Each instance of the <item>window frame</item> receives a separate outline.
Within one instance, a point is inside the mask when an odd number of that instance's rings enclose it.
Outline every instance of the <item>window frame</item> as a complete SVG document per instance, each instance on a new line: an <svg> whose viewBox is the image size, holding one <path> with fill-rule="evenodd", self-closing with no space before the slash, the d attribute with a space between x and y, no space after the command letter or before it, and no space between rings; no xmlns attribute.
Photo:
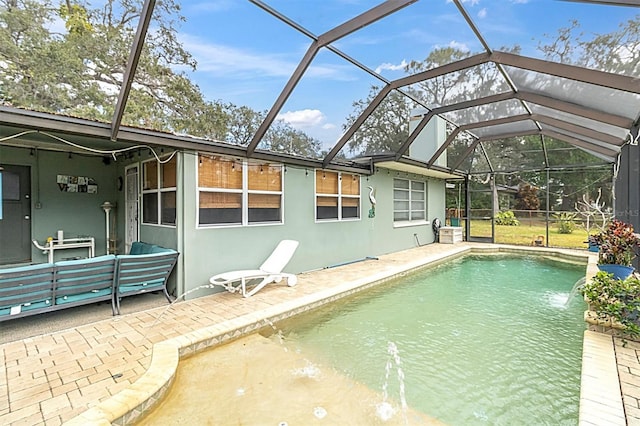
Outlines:
<svg viewBox="0 0 640 426"><path fill-rule="evenodd" d="M316 223L352 221L357 221L362 219L362 180L361 176L357 174L319 169L315 169L314 174L314 217ZM319 218L319 212L318 208L322 206L318 202L319 199L336 199L336 217L325 217ZM327 174L336 175L336 181L335 192L319 192L318 181L320 172L325 179ZM347 176L353 178L357 178L357 194L350 194L344 191L343 178ZM344 208L349 206L344 201L346 200L356 200L356 216L344 216Z"/></svg>
<svg viewBox="0 0 640 426"><path fill-rule="evenodd" d="M264 162L256 160L240 159L221 155L198 153L197 158L198 163L197 168L201 167L203 156L215 160L232 162L232 170L237 166L242 174L238 187L210 186L201 186L199 170L196 174L196 223L198 228L243 227L280 225L284 224L284 184L285 166L281 163ZM226 222L222 221L214 223L202 223L201 198L203 193L214 194L236 194L240 196L239 220ZM279 203L277 208L279 220L251 220L252 210L250 203L252 196L267 196L262 198L267 201L271 195L279 197ZM258 189L252 187L251 168L260 167L261 172L266 166L268 175L271 168L280 169L275 172L279 174L279 189Z"/></svg>
<svg viewBox="0 0 640 426"><path fill-rule="evenodd" d="M177 173L178 165L178 155L175 153L163 158L154 158L146 160L140 162L141 177L140 182L140 187L141 217L140 224L154 226L177 227L177 185L178 177ZM172 223L163 221L163 201L165 194L174 194L174 219ZM155 208L155 221L147 221L145 214L146 205L145 196L150 194L156 195ZM147 165L155 162L155 170L156 174L154 183L155 187L145 189L146 184L145 180L147 176ZM173 161L174 167L173 186L165 186L166 165Z"/></svg>
<svg viewBox="0 0 640 426"><path fill-rule="evenodd" d="M427 206L428 184L428 180L419 180L407 178L395 177L393 179L393 220L394 226L413 225L421 225L427 223ZM396 208L396 202L408 203L408 209L400 209ZM406 198L396 198L396 191L402 191L407 193L408 197ZM408 182L408 187L404 188L399 187L396 183L400 181ZM415 209L414 210L413 205L419 201L423 204L421 210ZM398 219L396 218L399 213L409 214L407 219ZM422 193L422 199L417 200L413 198L414 194L419 192ZM413 187L418 184L422 185L422 189L417 189ZM414 214L421 213L422 217L414 218Z"/></svg>

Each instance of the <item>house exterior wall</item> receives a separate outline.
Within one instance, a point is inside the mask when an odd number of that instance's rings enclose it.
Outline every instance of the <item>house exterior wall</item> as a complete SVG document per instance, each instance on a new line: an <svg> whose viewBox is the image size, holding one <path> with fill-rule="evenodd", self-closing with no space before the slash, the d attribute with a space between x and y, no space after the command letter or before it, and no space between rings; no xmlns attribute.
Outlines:
<svg viewBox="0 0 640 426"><path fill-rule="evenodd" d="M281 239L296 239L301 244L285 271L295 273L342 264L434 242L434 237L430 223L436 217L443 221L445 210L445 181L379 168L372 176L361 176L360 219L339 221L315 221L315 170L287 166L283 186L284 223L270 225L199 227L197 223L197 183L198 155L194 152L178 153L176 226L140 225L140 240L179 250L180 258L168 286L176 296L207 284L212 275L230 270L257 268ZM105 216L101 206L105 200L115 204L114 216L118 241L118 253L123 253L125 192L117 187L118 176L123 177L127 166L147 159L139 157L105 164L101 157L74 155L68 159L68 153L40 150L32 156L29 149L0 146L1 163L31 166L32 200L32 237L42 242L62 228L66 237L91 236L96 237L96 256L106 253ZM409 225L393 225L393 181L395 177L427 181L427 221ZM97 194L60 192L56 178L58 174L92 177L98 186ZM370 206L368 185L375 188L377 201L374 218L367 217ZM56 257L86 256L86 249L58 251ZM33 247L33 263L46 262L46 255ZM210 289L189 293L187 298L198 297L214 291Z"/></svg>
<svg viewBox="0 0 640 426"><path fill-rule="evenodd" d="M66 239L81 236L93 236L96 240L96 255L106 254L106 231L105 214L101 206L104 201L114 202L117 197L116 181L117 167L112 163L104 164L101 157L84 156L73 154L70 159L68 153L42 150L34 150L32 156L30 149L0 145L0 163L16 165L29 166L31 175L31 232L32 238L43 244L49 236L55 238L58 230L63 230ZM81 193L60 191L57 182L57 175L80 176L93 178L98 186L97 193ZM55 252L55 259L87 255L87 249L67 249ZM32 245L32 263L47 262L47 256Z"/></svg>
<svg viewBox="0 0 640 426"><path fill-rule="evenodd" d="M184 248L181 244L182 226L182 220L184 213L181 196L185 191L183 183L184 177L182 171L182 155L179 151L176 155L178 159L177 163L178 167L176 179L177 187L176 226L159 225L142 223L142 210L138 212L139 224L139 241L177 250L180 254L173 272L170 277L167 285L169 292L178 295L178 289L183 288L183 282L184 259L186 255ZM117 191L117 204L122 207L116 210L117 218L118 253L124 253L125 241L125 202L125 191ZM125 178L126 168L134 164L138 165L139 178L141 183L143 171L143 162L154 158L145 151L144 153L136 151L131 159L119 159L117 166L117 176ZM138 207L142 209L142 199Z"/></svg>
<svg viewBox="0 0 640 426"><path fill-rule="evenodd" d="M397 176L419 180L420 176L382 169L368 178L361 176L361 218L356 220L315 222L315 170L287 167L284 179L284 223L268 225L198 227L197 222L197 171L198 161L196 153L184 153L183 158L183 194L177 197L183 199L181 227L183 243L179 249L184 255L183 278L180 294L208 284L209 278L214 274L237 269L255 269L262 263L281 239L296 239L301 243L285 271L295 273L328 267L413 247L435 241L430 222L436 216L443 222L445 209L445 182L431 178L427 184L427 221L411 226L393 226L393 178ZM370 206L367 186L375 187L377 201L375 218L367 217ZM203 293L197 292L190 293L190 297L196 297L211 290L203 289Z"/></svg>

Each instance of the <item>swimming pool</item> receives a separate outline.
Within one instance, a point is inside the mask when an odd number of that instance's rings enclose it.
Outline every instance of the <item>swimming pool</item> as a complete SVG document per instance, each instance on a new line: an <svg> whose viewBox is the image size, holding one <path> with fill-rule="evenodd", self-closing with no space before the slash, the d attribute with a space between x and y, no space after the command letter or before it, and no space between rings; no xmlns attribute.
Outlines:
<svg viewBox="0 0 640 426"><path fill-rule="evenodd" d="M402 277L402 285L393 282L275 326L285 338L283 347L275 334L269 347L262 342L249 351L247 342L241 341L235 351L257 352L251 361L236 353L229 356L229 364L236 370L223 374L227 369L220 359L206 360L213 354L222 354L221 348L205 352L183 361L192 365L191 382L182 401L176 403L169 394L160 410L177 406L180 417L193 419L186 403L193 403L195 411L212 418L215 410L241 413L260 410L255 401L266 402L270 410L294 408L302 394L312 400L305 410L317 414L316 409L324 410L328 421L340 418L334 407L321 403L321 396L308 391L310 383L329 382L328 388L345 406L348 398L360 399L359 406L369 409L380 405L388 364L391 370L386 387L390 398L398 400L400 387L396 375L397 365L389 362L389 341L398 348L404 379L405 396L409 407L451 424L577 424L584 304L577 298L565 304L573 283L584 275L584 266L574 267L528 257L483 257L468 257ZM278 371L290 381L267 384L267 380ZM353 392L362 383L375 392L373 396ZM276 410L276 419L293 422L294 415ZM298 357L281 363L272 350ZM335 370L350 381L335 382L331 373ZM181 361L176 382L177 389L185 375ZM391 423L403 424L398 413ZM280 394L281 388L289 388L290 394ZM205 374L215 371L219 375L210 377ZM258 396L250 400L253 390Z"/></svg>
<svg viewBox="0 0 640 426"><path fill-rule="evenodd" d="M579 403L584 302L578 297L566 301L574 283L584 275L584 268L530 257L484 257L468 257L404 277L402 285L385 286L305 316L293 319L281 325L288 346L322 364L336 367L349 376L375 389L383 389L385 378L385 359L389 359L387 343L391 342L398 348L408 405L449 424L577 424ZM389 396L399 397L399 382L388 382Z"/></svg>

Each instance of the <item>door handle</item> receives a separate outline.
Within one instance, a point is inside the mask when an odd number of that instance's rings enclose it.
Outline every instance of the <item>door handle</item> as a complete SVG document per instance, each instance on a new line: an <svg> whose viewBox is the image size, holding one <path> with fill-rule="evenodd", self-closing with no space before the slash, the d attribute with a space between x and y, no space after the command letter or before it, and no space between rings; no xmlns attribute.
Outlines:
<svg viewBox="0 0 640 426"><path fill-rule="evenodd" d="M29 215L25 215L24 218L25 220L29 220L30 218L30 216Z"/></svg>

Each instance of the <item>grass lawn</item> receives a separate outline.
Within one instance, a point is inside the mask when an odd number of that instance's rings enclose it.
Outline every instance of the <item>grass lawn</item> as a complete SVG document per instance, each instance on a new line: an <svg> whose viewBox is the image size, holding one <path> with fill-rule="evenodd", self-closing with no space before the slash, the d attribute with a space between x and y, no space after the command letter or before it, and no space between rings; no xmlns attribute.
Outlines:
<svg viewBox="0 0 640 426"><path fill-rule="evenodd" d="M519 226L509 226L495 225L495 231L496 235L495 242L499 243L521 245L532 245L532 241L536 239L536 236L540 235L546 238L546 227L542 224L533 223L528 224L524 220ZM571 234L560 234L556 226L551 225L549 229L549 246L555 247L587 249L587 231L581 228L576 228ZM473 220L471 224L472 230L471 235L491 237L491 221L477 221ZM464 227L464 220L460 225Z"/></svg>

